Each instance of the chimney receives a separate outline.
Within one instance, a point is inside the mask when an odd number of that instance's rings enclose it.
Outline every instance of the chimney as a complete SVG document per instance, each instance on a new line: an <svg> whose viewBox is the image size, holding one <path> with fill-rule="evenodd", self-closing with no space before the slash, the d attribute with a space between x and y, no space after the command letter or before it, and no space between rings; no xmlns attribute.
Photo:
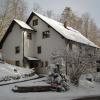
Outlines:
<svg viewBox="0 0 100 100"><path fill-rule="evenodd" d="M67 28L67 21L64 22L64 27Z"/></svg>

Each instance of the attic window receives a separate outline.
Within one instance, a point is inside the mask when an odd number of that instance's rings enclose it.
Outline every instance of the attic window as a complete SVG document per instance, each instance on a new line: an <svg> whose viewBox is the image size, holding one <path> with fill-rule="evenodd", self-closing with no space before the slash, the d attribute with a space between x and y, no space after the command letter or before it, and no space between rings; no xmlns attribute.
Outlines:
<svg viewBox="0 0 100 100"><path fill-rule="evenodd" d="M36 20L33 20L33 26L39 25L38 24L38 19L34 19Z"/></svg>
<svg viewBox="0 0 100 100"><path fill-rule="evenodd" d="M27 39L28 39L32 40L32 33L27 33Z"/></svg>
<svg viewBox="0 0 100 100"><path fill-rule="evenodd" d="M50 31L49 30L47 31L42 32L42 37L43 39L48 38L50 37L50 33L49 35Z"/></svg>

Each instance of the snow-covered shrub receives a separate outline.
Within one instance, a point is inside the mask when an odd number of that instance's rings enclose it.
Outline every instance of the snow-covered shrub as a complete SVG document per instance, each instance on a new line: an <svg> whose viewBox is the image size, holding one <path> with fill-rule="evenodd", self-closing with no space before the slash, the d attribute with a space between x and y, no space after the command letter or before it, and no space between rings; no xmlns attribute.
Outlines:
<svg viewBox="0 0 100 100"><path fill-rule="evenodd" d="M15 76L11 77L13 80L18 80L22 77L20 76Z"/></svg>
<svg viewBox="0 0 100 100"><path fill-rule="evenodd" d="M96 73L95 76L94 80L95 82L99 82L100 84L100 73Z"/></svg>
<svg viewBox="0 0 100 100"><path fill-rule="evenodd" d="M7 81L16 80L20 80L18 79L24 78L31 77L35 75L34 70L33 70L26 68L22 68L12 65L5 63L0 63L0 82Z"/></svg>
<svg viewBox="0 0 100 100"><path fill-rule="evenodd" d="M60 92L61 91L65 91L69 90L69 87L67 79L63 76L64 75L60 73L57 67L55 67L51 70L53 71L49 73L48 77L48 81L47 82L53 86L55 89L56 87L56 91ZM56 66L56 65L55 64L55 66Z"/></svg>

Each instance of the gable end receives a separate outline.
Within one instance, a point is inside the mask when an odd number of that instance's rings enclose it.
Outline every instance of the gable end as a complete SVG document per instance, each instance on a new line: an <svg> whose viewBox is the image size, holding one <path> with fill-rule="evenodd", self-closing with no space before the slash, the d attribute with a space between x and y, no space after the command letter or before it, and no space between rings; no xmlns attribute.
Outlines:
<svg viewBox="0 0 100 100"><path fill-rule="evenodd" d="M15 23L15 21L12 21L9 27L3 37L0 43L0 50L2 47L4 42L9 34L12 30L13 27Z"/></svg>

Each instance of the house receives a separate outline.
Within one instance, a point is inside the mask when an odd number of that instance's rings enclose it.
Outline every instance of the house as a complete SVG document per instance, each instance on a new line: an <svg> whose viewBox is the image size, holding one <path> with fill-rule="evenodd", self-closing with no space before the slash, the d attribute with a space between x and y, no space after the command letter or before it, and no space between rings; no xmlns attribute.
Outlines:
<svg viewBox="0 0 100 100"><path fill-rule="evenodd" d="M69 52L79 52L86 53L87 51L91 54L95 54L93 53L96 52L97 48L100 48L81 34L81 33L74 29L70 27L66 27L66 29L63 24L52 19L46 17L35 12L32 12L25 24L25 22L15 19L13 20L5 34L1 41L0 46L3 52L2 53L4 60L8 63L13 64L19 66L25 66L31 68L35 67L38 72L43 73L47 73L49 69L48 66L48 65L52 64L56 64L61 63L61 64L66 65L66 61L65 59L67 55L66 54L66 50ZM64 69L64 72L67 73L67 67L65 65Z"/></svg>

